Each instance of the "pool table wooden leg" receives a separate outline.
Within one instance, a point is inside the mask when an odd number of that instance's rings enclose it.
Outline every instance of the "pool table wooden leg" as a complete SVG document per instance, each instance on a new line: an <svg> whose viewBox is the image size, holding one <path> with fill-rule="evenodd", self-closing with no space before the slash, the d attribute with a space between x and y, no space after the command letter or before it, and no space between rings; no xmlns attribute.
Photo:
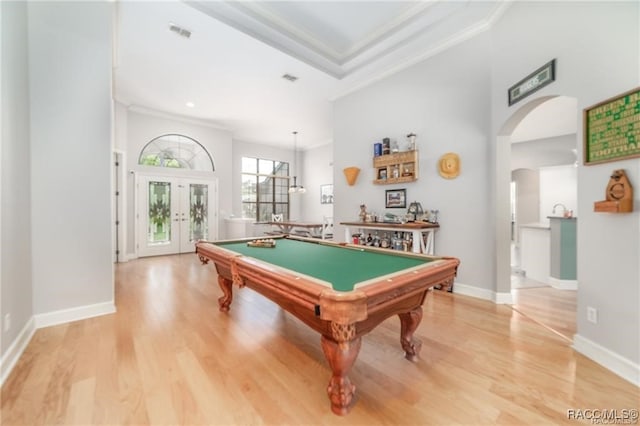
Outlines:
<svg viewBox="0 0 640 426"><path fill-rule="evenodd" d="M327 388L328 395L331 402L331 408L334 413L340 415L344 415L349 412L351 404L356 387L350 381L348 374L359 352L361 345L361 339L359 336L347 341L337 341L322 334L321 339L322 348L333 373ZM345 327L353 326L355 331L355 325L351 324Z"/></svg>
<svg viewBox="0 0 640 426"><path fill-rule="evenodd" d="M218 283L223 292L223 296L218 299L219 306L219 310L225 312L229 311L232 300L232 280L227 279L220 275L218 275Z"/></svg>
<svg viewBox="0 0 640 426"><path fill-rule="evenodd" d="M422 343L418 340L413 339L413 335L420 323L423 315L423 311L421 306L418 307L408 312L399 314L399 316L401 323L401 343L402 347L405 352L405 358L411 361L416 361L421 348Z"/></svg>

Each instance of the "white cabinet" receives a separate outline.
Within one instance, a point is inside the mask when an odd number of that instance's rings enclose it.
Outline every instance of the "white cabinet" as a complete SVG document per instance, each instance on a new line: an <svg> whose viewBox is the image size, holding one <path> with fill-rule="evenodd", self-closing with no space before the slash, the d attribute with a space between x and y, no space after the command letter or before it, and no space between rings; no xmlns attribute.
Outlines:
<svg viewBox="0 0 640 426"><path fill-rule="evenodd" d="M524 271L527 278L544 283L549 283L550 267L550 229L548 225L536 224L520 225L520 243L521 269Z"/></svg>

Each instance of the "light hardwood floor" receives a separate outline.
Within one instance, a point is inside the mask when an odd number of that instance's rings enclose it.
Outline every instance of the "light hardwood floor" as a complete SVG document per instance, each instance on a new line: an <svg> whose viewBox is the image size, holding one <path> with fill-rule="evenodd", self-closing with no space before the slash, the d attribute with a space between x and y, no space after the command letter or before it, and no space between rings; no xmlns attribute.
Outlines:
<svg viewBox="0 0 640 426"><path fill-rule="evenodd" d="M571 341L577 330L576 322L577 300L577 290L558 290L546 284L518 276L512 276L512 288L518 288L512 291L514 300L513 309L557 333Z"/></svg>
<svg viewBox="0 0 640 426"><path fill-rule="evenodd" d="M269 301L249 289L235 290L230 313L218 312L216 300L220 293L212 265L202 266L194 254L143 259L116 266L116 314L38 330L2 389L1 425L73 424L144 425L228 425L281 424L304 425L329 424L349 425L550 424L577 423L567 418L567 409L622 409L639 408L640 389L572 350L567 340L509 307L468 297L436 291L430 294L424 308L424 318L415 335L424 343L419 362L405 361L399 342L399 319L391 318L363 338L362 348L350 376L357 387L357 401L350 414L342 418L331 413L325 389L331 374L321 349L319 335Z"/></svg>

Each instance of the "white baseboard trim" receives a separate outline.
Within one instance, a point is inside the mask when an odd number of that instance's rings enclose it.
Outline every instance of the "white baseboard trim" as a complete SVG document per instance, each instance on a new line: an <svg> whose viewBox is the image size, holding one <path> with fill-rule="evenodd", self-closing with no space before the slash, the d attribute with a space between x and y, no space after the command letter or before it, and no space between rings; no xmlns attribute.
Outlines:
<svg viewBox="0 0 640 426"><path fill-rule="evenodd" d="M0 360L0 386L2 386L13 369L33 336L36 330L34 318L32 318L28 321Z"/></svg>
<svg viewBox="0 0 640 426"><path fill-rule="evenodd" d="M61 310L51 312L42 314L38 314L34 316L35 324L36 328L41 328L66 323L103 315L115 313L116 309L113 301L107 302Z"/></svg>
<svg viewBox="0 0 640 426"><path fill-rule="evenodd" d="M573 339L573 349L591 359L626 380L637 386L640 386L640 366L612 351L576 333Z"/></svg>
<svg viewBox="0 0 640 426"><path fill-rule="evenodd" d="M565 280L559 279L552 277L548 277L548 284L552 287L556 289L565 290L577 290L578 286L578 280Z"/></svg>
<svg viewBox="0 0 640 426"><path fill-rule="evenodd" d="M497 304L513 304L513 300L512 296L510 292L506 293L498 293L494 291L477 287L455 282L453 286L453 291L454 293L473 297L491 301Z"/></svg>
<svg viewBox="0 0 640 426"><path fill-rule="evenodd" d="M513 305L514 301L513 299L513 295L510 290L509 292L501 292L503 293L498 292L494 293L495 298L494 301L497 304L502 304Z"/></svg>
<svg viewBox="0 0 640 426"><path fill-rule="evenodd" d="M9 375L28 344L32 338L36 330L41 328L90 318L116 312L114 301L89 305L42 314L32 316L0 360L0 387Z"/></svg>

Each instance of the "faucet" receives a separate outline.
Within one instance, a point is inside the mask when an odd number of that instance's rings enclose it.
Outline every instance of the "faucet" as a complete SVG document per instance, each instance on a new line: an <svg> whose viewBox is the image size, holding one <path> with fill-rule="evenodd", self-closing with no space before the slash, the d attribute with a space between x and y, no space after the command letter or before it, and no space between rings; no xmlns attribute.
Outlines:
<svg viewBox="0 0 640 426"><path fill-rule="evenodd" d="M556 208L560 206L563 208L563 214L567 212L566 206L565 205L561 203L558 203L554 205L552 210L552 214L555 214L556 212Z"/></svg>

